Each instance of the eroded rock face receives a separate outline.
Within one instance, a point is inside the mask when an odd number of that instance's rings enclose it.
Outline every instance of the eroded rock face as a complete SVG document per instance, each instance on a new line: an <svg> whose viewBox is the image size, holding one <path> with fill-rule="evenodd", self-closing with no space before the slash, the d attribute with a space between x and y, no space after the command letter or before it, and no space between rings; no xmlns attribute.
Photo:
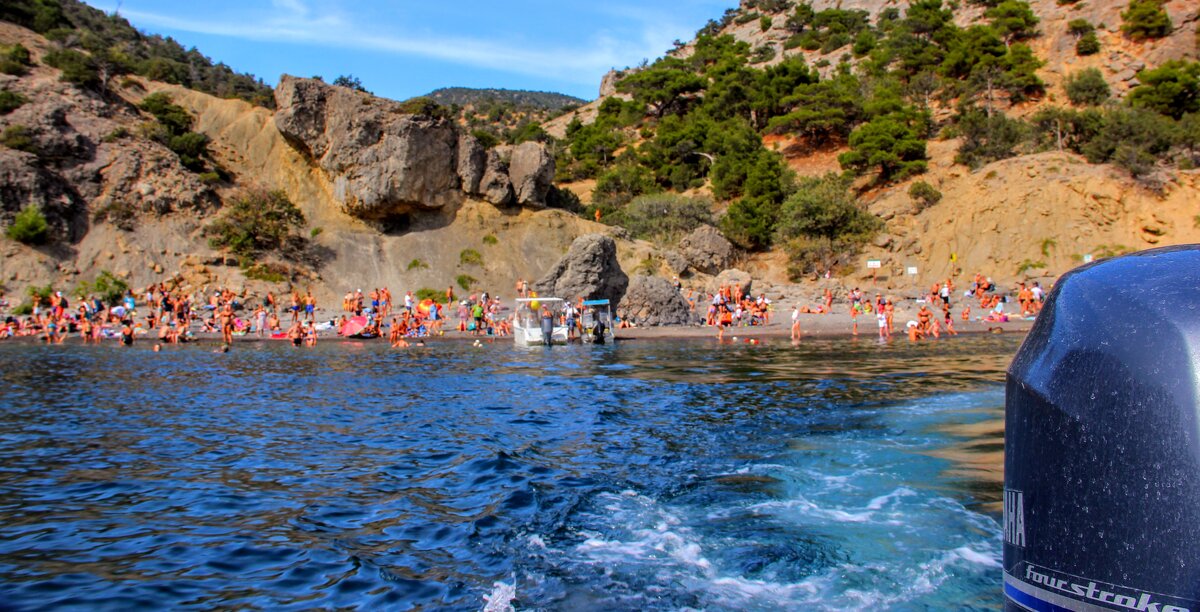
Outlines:
<svg viewBox="0 0 1200 612"><path fill-rule="evenodd" d="M460 201L464 194L478 195L499 206L515 204L538 208L543 207L554 173L554 159L543 144L531 142L514 147L498 147L486 152L479 142L449 120L408 113L402 104L310 79L284 76L275 91L277 110L274 118L276 127L287 140L322 168L334 184L335 194L348 214L365 219L382 219L418 210L437 210Z"/></svg>
<svg viewBox="0 0 1200 612"><path fill-rule="evenodd" d="M458 155L459 132L448 120L404 113L399 103L384 100L346 88L330 86L315 80L284 77L275 92L278 109L275 116L276 127L286 139L310 157L333 181L336 195L347 213L360 218L380 219L414 210L443 208L459 194Z"/></svg>
<svg viewBox="0 0 1200 612"><path fill-rule="evenodd" d="M640 326L690 325L696 322L696 318L687 301L676 288L673 283L662 277L655 276L635 275L630 281L628 289L617 310L618 316Z"/></svg>
<svg viewBox="0 0 1200 612"><path fill-rule="evenodd" d="M499 206L507 206L512 204L514 200L508 165L509 147L502 146L493 148L487 151L485 168L479 187L479 195L492 204Z"/></svg>
<svg viewBox="0 0 1200 612"><path fill-rule="evenodd" d="M575 239L568 252L550 272L531 287L540 294L549 297L558 297L574 301L580 298L587 300L608 299L613 304L619 304L629 285L629 277L622 271L617 258L616 244L612 238L601 234L587 234Z"/></svg>
<svg viewBox="0 0 1200 612"><path fill-rule="evenodd" d="M690 266L697 271L709 274L716 274L727 267L732 261L734 253L734 246L714 227L703 224L682 240L680 244L680 253Z"/></svg>
<svg viewBox="0 0 1200 612"><path fill-rule="evenodd" d="M535 142L525 142L513 148L509 165L509 176L517 204L534 208L543 208L546 204L546 198L552 185L555 169L554 158L543 144Z"/></svg>
<svg viewBox="0 0 1200 612"><path fill-rule="evenodd" d="M457 170L461 188L466 194L475 195L480 195L480 185L486 169L487 153L479 141L469 134L464 133L459 135L457 157Z"/></svg>

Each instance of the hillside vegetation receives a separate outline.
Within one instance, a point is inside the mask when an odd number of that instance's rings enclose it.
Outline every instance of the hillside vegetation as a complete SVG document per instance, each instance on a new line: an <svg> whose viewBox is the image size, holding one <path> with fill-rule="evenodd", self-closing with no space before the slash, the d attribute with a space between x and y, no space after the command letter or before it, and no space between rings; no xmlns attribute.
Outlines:
<svg viewBox="0 0 1200 612"><path fill-rule="evenodd" d="M619 73L614 95L598 102L593 122L582 121L583 113L566 125L560 145L560 180L596 179L592 206L611 219L637 197L660 191L706 190L717 200L723 233L747 250L787 247L794 264L829 259L830 251L848 251L868 241L879 226L848 218L837 231L809 229L805 217L837 213L850 190L861 197L927 171L930 140L954 140L954 162L973 168L1015 156L1045 151L1071 151L1093 163L1113 165L1151 190L1161 188L1177 170L1194 168L1200 157L1200 63L1182 57L1139 69L1128 93L1115 91L1100 71L1090 67L1069 73L1063 84L1066 99L1049 96L1043 60L1035 50L1044 34L1040 15L1023 0L980 0L964 4L919 0L905 7L825 8L788 0L748 0L701 30L693 42L681 43L663 59ZM1150 46L1177 29L1163 5L1155 0L1133 0L1120 12L1119 43L1127 47ZM831 152L836 155L837 178L797 182L786 162ZM1075 18L1064 25L1078 41L1073 53L1081 57L1098 53L1097 29L1119 27ZM1186 22L1194 32L1197 8L1192 6ZM784 152L763 144L786 142Z"/></svg>
<svg viewBox="0 0 1200 612"><path fill-rule="evenodd" d="M424 96L446 106L465 106L470 105L481 106L488 103L506 104L516 108L527 108L551 111L561 111L570 107L578 107L588 101L560 93L538 91L482 88L447 87L438 89Z"/></svg>
<svg viewBox="0 0 1200 612"><path fill-rule="evenodd" d="M153 80L175 84L223 98L240 98L265 107L273 104L271 88L252 76L238 73L222 63L214 63L195 48L185 49L171 38L141 33L118 14L107 14L76 0L5 0L0 6L0 21L6 21L29 28L57 44L57 48L45 58L47 63L62 70L64 79L81 86L99 91L105 90L113 79L128 74L136 74ZM0 61L0 70L8 74L21 73L20 61L12 61L11 49L6 61Z"/></svg>

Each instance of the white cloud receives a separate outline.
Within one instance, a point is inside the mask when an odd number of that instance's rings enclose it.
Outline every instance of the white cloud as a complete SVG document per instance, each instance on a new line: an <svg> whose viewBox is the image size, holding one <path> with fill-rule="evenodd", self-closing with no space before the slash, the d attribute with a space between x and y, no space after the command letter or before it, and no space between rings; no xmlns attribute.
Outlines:
<svg viewBox="0 0 1200 612"><path fill-rule="evenodd" d="M578 84L595 84L601 74L612 68L620 68L659 56L669 49L674 38L690 38L691 33L650 12L631 11L625 15L636 22L635 30L640 30L640 40L625 40L606 32L597 33L577 47L563 48L499 43L472 37L451 37L434 34L370 34L368 29L352 23L335 12L322 9L322 16L313 18L303 0L271 0L276 11L266 18L242 16L236 19L188 19L143 11L123 10L122 15L139 25L258 41L298 43L330 48L354 49L433 59L463 65L512 73L555 78Z"/></svg>

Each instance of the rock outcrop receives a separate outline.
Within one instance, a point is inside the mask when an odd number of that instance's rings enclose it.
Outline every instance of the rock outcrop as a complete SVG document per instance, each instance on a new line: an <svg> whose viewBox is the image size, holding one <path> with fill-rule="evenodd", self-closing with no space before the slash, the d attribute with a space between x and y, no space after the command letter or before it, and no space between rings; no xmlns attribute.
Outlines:
<svg viewBox="0 0 1200 612"><path fill-rule="evenodd" d="M546 204L546 199L553 182L555 167L553 156L542 143L526 142L512 148L509 166L509 176L516 201L519 205L535 208L543 208Z"/></svg>
<svg viewBox="0 0 1200 612"><path fill-rule="evenodd" d="M542 209L554 175L554 158L542 143L530 142L514 147L498 147L486 152L478 141L447 119L412 113L407 105L315 80L284 76L275 91L277 106L274 123L281 134L327 174L346 214L365 219L383 219L415 211L441 209L461 201L464 194L481 196L498 206L517 204Z"/></svg>
<svg viewBox="0 0 1200 612"><path fill-rule="evenodd" d="M742 295L746 296L751 295L752 285L752 279L750 274L744 271L736 269L729 269L723 271L714 278L709 286L709 293L715 293L721 286L740 287Z"/></svg>
<svg viewBox="0 0 1200 612"><path fill-rule="evenodd" d="M507 158L509 147L496 147L486 152L484 170L478 191L473 195L479 195L489 202L498 206L507 206L513 203L513 194Z"/></svg>
<svg viewBox="0 0 1200 612"><path fill-rule="evenodd" d="M532 286L539 294L573 300L580 298L587 300L608 299L613 304L619 305L629 285L629 278L622 270L618 262L616 244L612 238L601 234L588 234L576 238L566 254L550 272Z"/></svg>
<svg viewBox="0 0 1200 612"><path fill-rule="evenodd" d="M464 133L459 135L458 144L457 170L462 190L469 194L480 194L480 185L485 173L487 161L487 152L475 137Z"/></svg>
<svg viewBox="0 0 1200 612"><path fill-rule="evenodd" d="M680 244L680 253L687 264L697 271L707 274L716 274L728 267L732 261L734 254L734 246L714 227L703 224L682 240Z"/></svg>
<svg viewBox="0 0 1200 612"><path fill-rule="evenodd" d="M406 113L401 105L346 88L330 86L316 80L285 77L275 91L278 110L275 116L275 125L283 135L328 174L334 185L336 195L347 213L360 218L382 219L419 209L437 209L446 206L459 191L458 162L458 130L446 119Z"/></svg>
<svg viewBox="0 0 1200 612"><path fill-rule="evenodd" d="M628 289L617 310L618 316L640 326L689 325L696 322L696 318L687 301L670 281L662 277L656 276L635 275L630 281Z"/></svg>
<svg viewBox="0 0 1200 612"><path fill-rule="evenodd" d="M128 125L144 120L132 107L106 103L56 79L20 78L0 74L0 88L23 96L26 102L0 118L0 130L19 135L9 139L10 146L0 146L0 226L7 226L15 214L27 205L36 205L48 220L51 242L78 243L97 220L109 220L125 229L150 215L158 216L182 210L203 209L216 201L211 189L194 174L183 168L177 155L158 142L134 136Z"/></svg>

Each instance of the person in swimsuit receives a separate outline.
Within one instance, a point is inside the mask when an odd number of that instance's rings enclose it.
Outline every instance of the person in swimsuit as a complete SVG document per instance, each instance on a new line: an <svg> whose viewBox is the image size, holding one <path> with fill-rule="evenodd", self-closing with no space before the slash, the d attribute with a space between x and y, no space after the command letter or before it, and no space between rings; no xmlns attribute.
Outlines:
<svg viewBox="0 0 1200 612"><path fill-rule="evenodd" d="M219 311L220 322L220 326L224 344L228 345L232 345L232 336L234 329L234 315L232 302L226 301Z"/></svg>
<svg viewBox="0 0 1200 612"><path fill-rule="evenodd" d="M130 320L126 319L123 323L123 327L120 334L120 341L123 346L132 346L134 338L134 332Z"/></svg>
<svg viewBox="0 0 1200 612"><path fill-rule="evenodd" d="M302 346L304 333L300 323L298 321L293 322L287 333L288 338L290 339L294 347L298 347Z"/></svg>

